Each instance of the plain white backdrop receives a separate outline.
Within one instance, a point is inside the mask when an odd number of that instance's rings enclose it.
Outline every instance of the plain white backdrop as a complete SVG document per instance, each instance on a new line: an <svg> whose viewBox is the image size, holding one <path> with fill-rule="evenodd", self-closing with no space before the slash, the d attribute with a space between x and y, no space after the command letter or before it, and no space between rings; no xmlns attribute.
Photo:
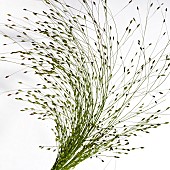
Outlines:
<svg viewBox="0 0 170 170"><path fill-rule="evenodd" d="M7 75L17 71L17 67L12 65L7 65L3 63L0 63L0 170L50 170L55 160L55 153L48 151L39 149L39 145L46 146L50 146L55 145L55 137L51 131L52 122L44 122L28 115L19 111L19 110L27 105L24 103L15 101L14 97L7 97L7 93L3 94L4 91L10 90L17 87L16 86L15 82L19 81L21 75L18 74L8 79L3 78ZM76 170L91 170L95 169L100 170L148 170L152 169L157 170L170 170L170 164L169 160L170 156L170 125L166 125L154 130L151 130L151 134L144 134L131 140L131 146L144 146L145 150L136 150L131 152L127 155L122 156L120 159L110 158L104 158L104 164L100 159L94 158L88 160L76 167ZM11 13L17 16L23 16L22 8L28 8L34 11L40 11L44 8L40 0L0 0L0 31L3 22L5 24L6 14ZM126 4L124 0L108 0L110 4L111 9L115 10L114 13L123 7L121 5ZM156 22L158 18L156 18L153 23L151 30L150 38L153 39L153 32L157 24ZM9 50L7 49L3 49L4 38L0 37L0 50ZM164 0L159 2L164 2L166 6L170 8L170 1ZM126 16L136 14L133 7L129 14L129 11ZM145 8L147 0L140 2L140 5ZM119 23L125 22L127 18L122 18ZM170 115L163 120L170 121ZM170 11L167 16L170 22ZM70 0L70 3L74 4L74 0ZM169 87L168 82L165 86ZM157 3L158 1L154 0L153 2ZM168 103L170 99L166 101ZM132 7L136 5L135 3Z"/></svg>

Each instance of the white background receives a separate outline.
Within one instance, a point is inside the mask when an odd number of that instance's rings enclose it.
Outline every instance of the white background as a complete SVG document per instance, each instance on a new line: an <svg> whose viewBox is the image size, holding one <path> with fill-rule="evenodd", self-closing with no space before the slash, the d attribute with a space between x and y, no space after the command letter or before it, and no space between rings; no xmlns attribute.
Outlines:
<svg viewBox="0 0 170 170"><path fill-rule="evenodd" d="M2 94L3 91L17 87L13 84L16 80L20 79L20 75L16 75L8 80L4 78L7 74L10 74L17 70L16 67L10 67L1 63L0 64L0 133L0 170L49 170L52 166L55 160L55 154L50 151L42 150L37 147L41 145L49 146L54 145L55 138L50 129L52 125L51 121L45 123L37 119L19 111L23 106L24 103L15 101L13 97L7 97L7 94ZM170 154L170 125L165 125L155 130L151 130L151 133L137 137L132 140L132 146L144 146L145 150L139 150L133 151L128 155L123 155L121 159L105 158L103 164L100 159L93 158L83 162L83 163L76 167L76 170L91 170L95 169L102 170L148 170L152 169L157 170L170 170L170 160L169 162ZM39 0L0 0L0 25L5 22L5 14L10 13L14 14L18 16L22 16L22 9L26 7L34 11L43 9ZM115 10L122 7L122 4L127 4L122 0L113 0L111 8ZM165 6L170 7L170 1L166 0L162 0L165 2ZM147 1L142 1L141 6L145 7ZM170 122L170 116L165 119ZM1 46L3 41L1 37L0 44ZM153 31L156 23L153 23ZM134 10L131 10L131 14L133 15ZM168 14L170 22L170 11ZM75 2L70 0L70 4ZM127 15L131 15L128 12Z"/></svg>

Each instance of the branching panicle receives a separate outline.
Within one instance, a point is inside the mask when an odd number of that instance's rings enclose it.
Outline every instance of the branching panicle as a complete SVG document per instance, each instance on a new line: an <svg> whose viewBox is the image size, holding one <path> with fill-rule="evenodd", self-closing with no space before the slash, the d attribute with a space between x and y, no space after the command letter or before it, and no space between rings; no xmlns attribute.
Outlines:
<svg viewBox="0 0 170 170"><path fill-rule="evenodd" d="M131 5L134 1L129 1L121 10L114 15L109 8L107 1L78 0L76 3L81 8L77 8L63 0L42 0L50 9L46 11L36 12L24 8L25 12L31 13L33 18L25 16L21 19L18 19L9 14L8 24L5 24L5 28L14 31L13 37L1 31L2 35L10 40L10 43L5 43L4 46L17 45L18 49L11 51L8 57L4 56L0 57L0 61L5 61L15 63L21 65L24 74L32 73L37 79L34 85L8 93L8 96L17 95L16 100L22 100L31 103L34 107L21 109L21 111L30 111L30 115L38 115L38 119L44 120L49 119L53 120L56 126L52 130L56 137L56 146L47 147L41 146L39 147L56 152L56 161L51 170L68 170L75 167L84 160L93 156L102 157L105 151L110 151L115 158L119 158L121 154L128 154L129 151L136 149L143 149L143 147L129 148L129 137L136 136L140 132L149 133L150 128L156 128L163 124L167 124L169 122L160 122L160 117L170 108L168 107L159 109L159 105L167 98L170 89L161 90L161 88L169 76L169 57L168 50L170 41L166 23L166 16L167 8L163 11L163 4L154 9L154 3L151 3L148 8L145 23L142 23L140 14L140 7L137 6L138 17L130 19L123 32L119 32L117 17L123 10ZM156 42L148 42L147 37L149 24L151 19L160 9L164 21L160 23L161 29ZM5 76L9 79L13 74ZM24 85L24 82L17 83ZM159 46L163 41L163 46ZM22 22L26 24L21 25ZM138 36L136 40L136 33Z"/></svg>

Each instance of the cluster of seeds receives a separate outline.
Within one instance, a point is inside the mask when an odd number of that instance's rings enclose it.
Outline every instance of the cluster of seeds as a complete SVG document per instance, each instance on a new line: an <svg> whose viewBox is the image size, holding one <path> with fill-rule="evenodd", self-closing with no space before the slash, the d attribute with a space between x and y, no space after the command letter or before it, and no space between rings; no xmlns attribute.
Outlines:
<svg viewBox="0 0 170 170"><path fill-rule="evenodd" d="M43 0L44 3L50 10L39 12L35 12L27 9L23 9L31 15L31 17L16 18L8 13L9 19L5 27L15 32L13 37L2 32L4 37L10 39L11 43L5 43L3 46L18 45L19 49L10 53L7 58L5 55L0 57L0 61L13 62L20 65L25 69L23 73L26 74L32 72L37 79L35 86L31 84L30 88L23 89L19 89L8 94L8 96L17 95L15 99L30 102L33 107L20 110L23 111L30 111L30 115L38 115L38 119L44 120L49 119L55 121L55 126L52 130L56 137L56 146L40 146L40 148L46 148L57 153L56 160L52 170L65 170L73 168L78 164L86 159L94 156L98 157L107 156L102 154L106 151L110 151L116 159L121 154L128 154L129 151L144 147L128 148L130 136L137 136L138 132L149 133L149 128L156 128L163 124L169 123L158 121L162 113L165 113L170 107L158 109L160 103L161 104L168 95L170 89L160 89L161 85L168 79L169 74L170 58L167 52L169 45L169 39L166 22L166 16L167 8L164 9L163 3L156 7L152 2L148 7L147 19L152 18L155 14L161 10L162 20L160 34L156 42L152 42L145 44L145 35L147 31L148 21L143 27L140 22L140 7L136 10L139 15L137 18L131 18L128 24L125 28L123 34L118 31L116 17L134 1L130 1L114 16L108 7L106 0L100 0L96 1L88 0L77 0L77 3L81 10L67 3L63 0ZM158 44L164 39L164 46L157 51ZM141 36L136 39L131 40L137 32ZM15 74L5 76L5 78L9 78ZM9 58L10 54L16 58ZM26 25L20 25L22 21ZM24 84L24 82L19 82L19 84Z"/></svg>

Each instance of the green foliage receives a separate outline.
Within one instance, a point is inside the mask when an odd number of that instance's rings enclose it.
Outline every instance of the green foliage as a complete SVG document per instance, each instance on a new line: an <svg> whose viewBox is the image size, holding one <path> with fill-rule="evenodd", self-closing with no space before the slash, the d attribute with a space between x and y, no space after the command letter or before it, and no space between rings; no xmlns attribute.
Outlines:
<svg viewBox="0 0 170 170"><path fill-rule="evenodd" d="M27 90L21 88L8 96L24 94L24 97L16 97L17 100L22 100L33 104L33 107L20 110L23 111L30 111L30 115L39 115L38 119L52 119L56 126L52 130L56 137L56 146L48 147L47 150L53 150L56 154L56 161L51 170L68 170L77 166L78 164L86 159L96 155L100 156L102 152L109 151L113 153L113 157L119 158L121 154L128 154L128 152L137 148L128 148L130 136L136 136L140 132L149 133L149 129L158 127L163 124L167 124L169 122L160 122L161 114L167 111L170 107L162 108L157 108L164 100L169 93L169 89L159 89L168 78L169 74L169 56L167 52L169 45L169 39L165 20L167 8L163 11L163 5L156 7L151 3L148 7L145 24L140 23L140 7L137 7L139 18L132 18L125 28L120 34L117 24L116 16L129 6L133 1L129 1L115 17L110 10L106 1L100 0L96 1L86 0L74 2L81 6L81 10L68 4L62 0L43 0L44 4L48 6L49 10L39 13L24 9L28 13L34 15L31 17L23 17L22 21L26 23L26 26L20 24L20 22L9 13L9 23L4 26L16 32L15 37L2 33L5 37L10 39L13 44L17 44L21 49L11 52L10 55L17 56L16 60L3 56L0 59L2 61L13 62L29 69L23 73L33 72L35 76L39 77L35 87ZM160 25L162 29L156 42L148 43L146 39L150 18L161 9L163 21ZM165 41L162 48L157 45L162 43L162 38ZM10 78L11 74L5 77ZM136 38L136 34L141 36ZM22 81L17 83L24 84ZM10 44L4 44L5 47ZM46 148L41 145L40 148Z"/></svg>

